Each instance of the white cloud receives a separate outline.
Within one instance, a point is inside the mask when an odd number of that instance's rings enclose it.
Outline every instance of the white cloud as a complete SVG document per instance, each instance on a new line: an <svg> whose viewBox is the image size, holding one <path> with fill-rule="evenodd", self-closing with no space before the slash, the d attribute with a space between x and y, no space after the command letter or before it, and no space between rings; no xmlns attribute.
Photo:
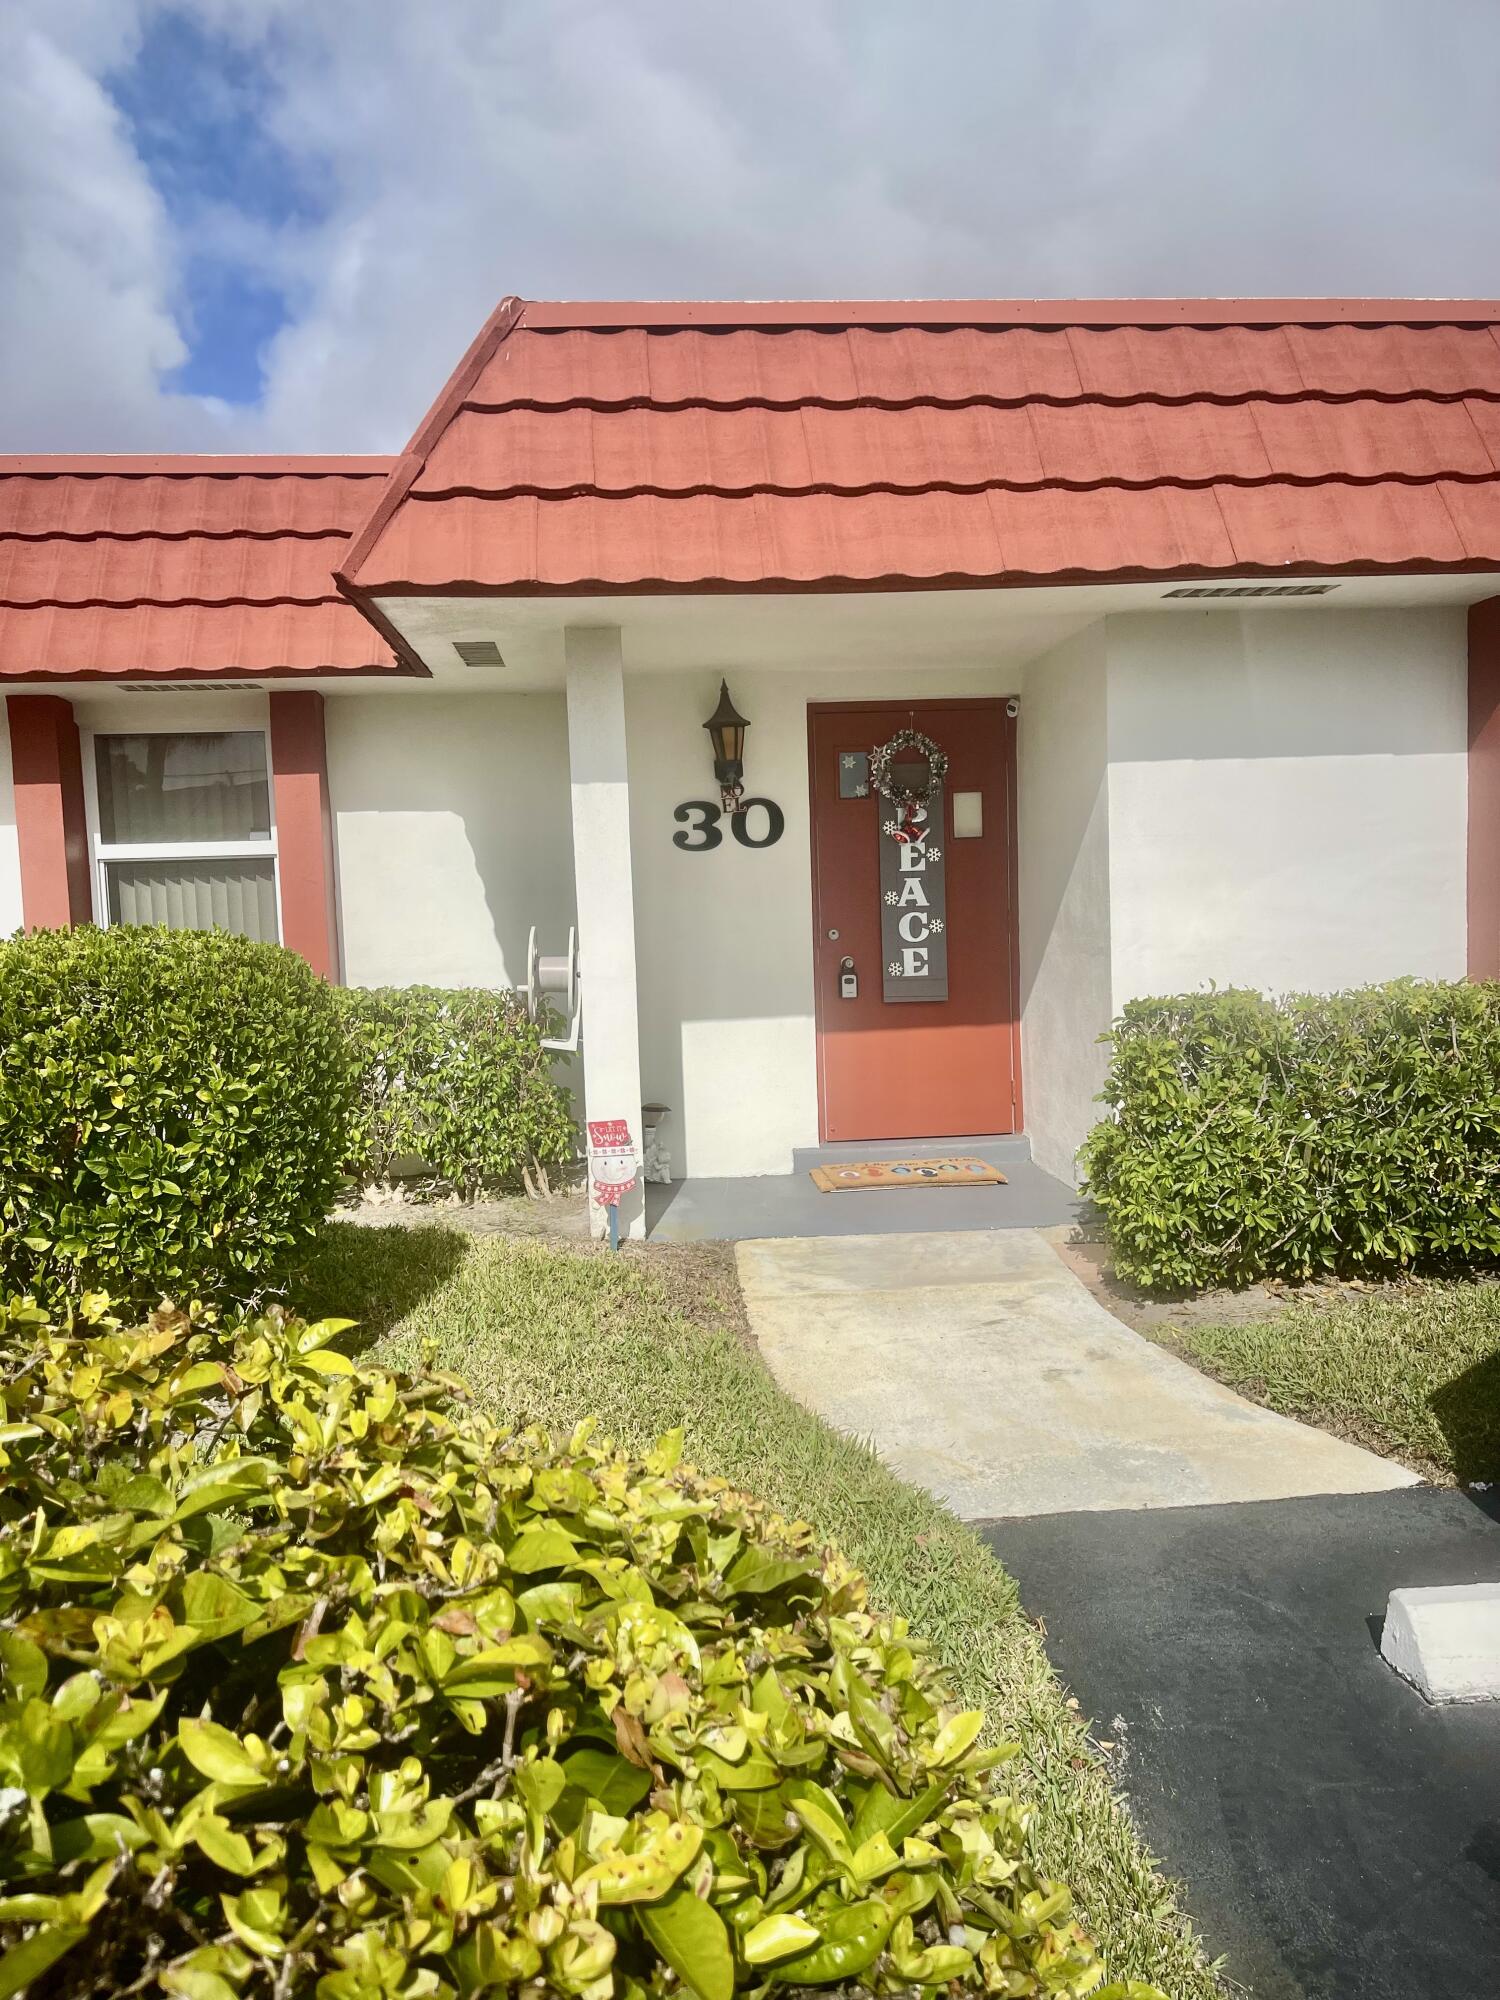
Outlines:
<svg viewBox="0 0 1500 2000"><path fill-rule="evenodd" d="M0 184L4 364L0 419L11 446L377 449L402 442L498 296L638 296L1467 293L1500 292L1500 178L1489 86L1500 51L1500 11L1484 0L1167 0L952 0L765 0L739 8L685 0L194 0L193 15L255 50L269 73L272 132L326 193L326 221L280 235L225 217L224 235L286 291L293 317L269 349L264 406L232 413L160 388L182 351L177 300L184 251L100 82L158 0L14 0L0 55L0 143L16 156Z"/></svg>
<svg viewBox="0 0 1500 2000"><path fill-rule="evenodd" d="M99 70L128 56L138 23L131 5L98 3L49 6L45 29L23 9L0 20L0 414L0 448L147 448L191 442L210 448L216 420L210 407L163 394L160 380L187 354L172 306L176 280L175 253L164 209L134 153L123 121L99 82Z"/></svg>

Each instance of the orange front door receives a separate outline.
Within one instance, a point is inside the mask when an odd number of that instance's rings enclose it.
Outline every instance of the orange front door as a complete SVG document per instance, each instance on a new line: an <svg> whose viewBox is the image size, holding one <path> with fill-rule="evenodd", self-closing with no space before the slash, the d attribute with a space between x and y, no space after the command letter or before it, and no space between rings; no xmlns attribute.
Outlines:
<svg viewBox="0 0 1500 2000"><path fill-rule="evenodd" d="M951 1137L1016 1131L1020 1127L1014 896L1014 725L1001 700L812 705L809 710L817 1035L821 1129L825 1141ZM893 810L873 789L858 797L862 758L906 727L923 732L950 760L942 791L942 827L934 819L927 838L943 847L947 997L916 1001L887 997L897 989L885 977L889 949L882 951L881 829ZM857 991L848 998L843 981L851 958Z"/></svg>

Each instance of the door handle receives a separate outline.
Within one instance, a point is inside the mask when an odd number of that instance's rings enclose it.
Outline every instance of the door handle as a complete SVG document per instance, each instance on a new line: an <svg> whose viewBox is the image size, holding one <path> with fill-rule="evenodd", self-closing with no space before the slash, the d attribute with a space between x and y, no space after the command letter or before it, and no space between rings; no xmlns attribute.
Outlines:
<svg viewBox="0 0 1500 2000"><path fill-rule="evenodd" d="M839 982L840 996L841 1000L855 1000L858 996L858 981L853 958L846 955L840 962Z"/></svg>

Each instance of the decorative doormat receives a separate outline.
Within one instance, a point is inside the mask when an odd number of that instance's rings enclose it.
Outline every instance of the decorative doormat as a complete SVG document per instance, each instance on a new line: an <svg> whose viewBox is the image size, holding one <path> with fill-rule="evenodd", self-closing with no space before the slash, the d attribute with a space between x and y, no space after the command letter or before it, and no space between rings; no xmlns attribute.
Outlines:
<svg viewBox="0 0 1500 2000"><path fill-rule="evenodd" d="M940 1158L840 1163L836 1165L819 1165L809 1170L811 1179L824 1192L834 1192L884 1188L946 1187L1007 1184L1006 1174L976 1157L957 1156Z"/></svg>

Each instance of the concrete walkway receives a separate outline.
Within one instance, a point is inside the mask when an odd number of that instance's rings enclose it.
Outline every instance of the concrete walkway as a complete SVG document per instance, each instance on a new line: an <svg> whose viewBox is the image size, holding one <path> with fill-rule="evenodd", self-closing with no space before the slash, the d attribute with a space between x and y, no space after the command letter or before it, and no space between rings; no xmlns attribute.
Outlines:
<svg viewBox="0 0 1500 2000"><path fill-rule="evenodd" d="M937 1494L963 1518L987 1520L1081 1510L1164 1507L1380 1490L1419 1483L1406 1469L1249 1403L1125 1327L1090 1295L1037 1230L1024 1229L741 1241L736 1254L750 1323L762 1355L783 1388L840 1428L868 1439L897 1472ZM852 1203L878 1195L831 1196Z"/></svg>

